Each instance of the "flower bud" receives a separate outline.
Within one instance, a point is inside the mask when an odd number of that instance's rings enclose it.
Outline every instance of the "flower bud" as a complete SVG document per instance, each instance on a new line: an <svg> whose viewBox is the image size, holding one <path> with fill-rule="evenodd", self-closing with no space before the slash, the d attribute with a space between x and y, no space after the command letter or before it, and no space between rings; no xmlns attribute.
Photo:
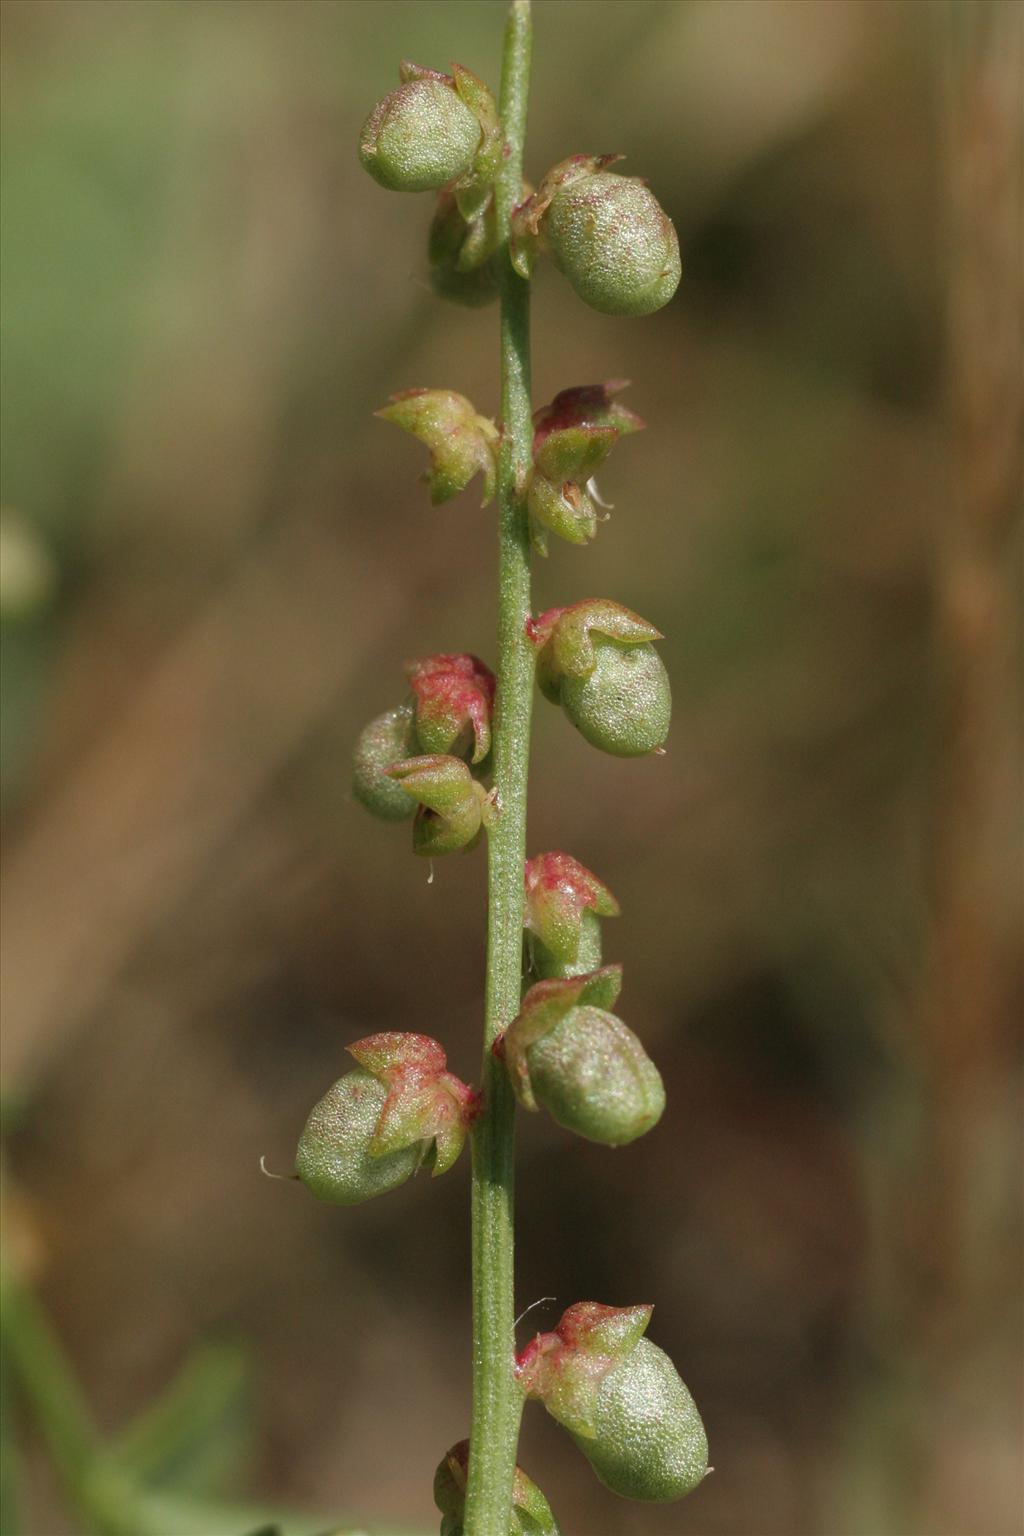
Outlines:
<svg viewBox="0 0 1024 1536"><path fill-rule="evenodd" d="M538 982L527 991L520 1014L503 1037L504 1058L516 1095L528 1110L543 1105L558 1124L590 1140L611 1146L626 1145L651 1129L663 1113L665 1098L661 1077L634 1033L607 1008L613 1004L621 984L621 967L608 967L587 975Z"/></svg>
<svg viewBox="0 0 1024 1536"><path fill-rule="evenodd" d="M492 257L498 243L495 208L492 196L478 216L469 222L463 215L454 192L442 189L428 236L428 257L432 287L441 298L475 309L491 302L498 296L499 284L497 271Z"/></svg>
<svg viewBox="0 0 1024 1536"><path fill-rule="evenodd" d="M360 158L365 169L384 187L398 191L420 191L437 189L470 172L481 146L482 126L478 116L460 95L453 77L403 62L400 72L402 84L376 104L363 125L360 142Z"/></svg>
<svg viewBox="0 0 1024 1536"><path fill-rule="evenodd" d="M468 1476L470 1441L463 1440L451 1448L436 1470L433 1491L435 1504L442 1514L441 1536L464 1536L465 1499ZM560 1536L559 1526L542 1492L518 1465L514 1472L508 1536Z"/></svg>
<svg viewBox="0 0 1024 1536"><path fill-rule="evenodd" d="M417 739L414 726L414 703L407 700L396 708L385 712L367 725L358 739L354 753L352 787L355 798L374 815L385 821L398 821L407 819L413 814L414 806L409 797L385 770L397 761L407 758L417 750Z"/></svg>
<svg viewBox="0 0 1024 1536"><path fill-rule="evenodd" d="M432 505L441 504L463 490L478 472L484 476L484 506L493 497L496 481L496 453L499 434L492 420L478 415L468 399L452 390L416 388L391 395L389 404L375 413L379 418L392 422L424 443L430 450L430 465L424 477L430 489Z"/></svg>
<svg viewBox="0 0 1024 1536"><path fill-rule="evenodd" d="M547 553L547 532L552 532L572 543L584 544L596 535L598 516L591 493L592 477L620 435L643 428L642 419L613 400L613 394L626 386L619 380L605 385L583 386L561 392L550 405L535 412L534 467L527 493L533 543L543 555Z"/></svg>
<svg viewBox="0 0 1024 1536"><path fill-rule="evenodd" d="M525 1395L541 1400L552 1416L566 1427L604 1485L621 1496L648 1502L669 1502L690 1493L706 1476L708 1448L705 1430L692 1398L668 1356L643 1336L653 1309L648 1306L613 1308L585 1301L567 1309L554 1332L537 1336L518 1358L518 1376Z"/></svg>
<svg viewBox="0 0 1024 1536"><path fill-rule="evenodd" d="M474 780L465 762L455 757L437 754L417 757L392 765L388 772L407 794L421 804L413 825L413 850L420 856L433 857L467 848L474 843L483 825L487 795L482 786Z"/></svg>
<svg viewBox="0 0 1024 1536"><path fill-rule="evenodd" d="M636 756L660 749L667 735L671 716L671 691L667 673L651 641L662 638L657 630L628 609L608 600L589 599L566 608L553 609L528 623L528 633L538 650L537 683L547 699L560 703L569 719L591 744L616 756Z"/></svg>
<svg viewBox="0 0 1024 1536"><path fill-rule="evenodd" d="M470 654L440 654L410 663L406 668L415 700L415 728L420 749L423 753L468 756L473 765L479 765L489 754L491 742L491 721L495 689L495 677L482 661Z"/></svg>
<svg viewBox="0 0 1024 1536"><path fill-rule="evenodd" d="M573 156L559 164L545 177L536 193L515 211L513 256L519 270L527 274L535 245L547 250L584 302L604 313L639 316L657 311L673 297L681 275L678 239L673 225L643 180L620 175L607 169L622 157L609 155L599 157Z"/></svg>
<svg viewBox="0 0 1024 1536"><path fill-rule="evenodd" d="M312 1111L299 1141L295 1172L317 1198L337 1204L356 1204L396 1187L422 1166L431 1167L435 1175L445 1172L457 1158L477 1108L477 1095L447 1069L444 1049L429 1037L412 1033L386 1032L364 1038L347 1049L359 1066L337 1081Z"/></svg>
<svg viewBox="0 0 1024 1536"><path fill-rule="evenodd" d="M596 971L601 964L601 935L599 918L618 915L620 908L608 888L580 863L564 853L552 852L538 855L528 861L525 868L525 908L524 917L533 974L542 979L571 977Z"/></svg>
<svg viewBox="0 0 1024 1536"><path fill-rule="evenodd" d="M570 428L613 428L620 437L645 429L645 421L614 397L628 387L628 380L614 379L599 384L572 387L559 392L549 404L535 411L533 448L535 456L550 435Z"/></svg>

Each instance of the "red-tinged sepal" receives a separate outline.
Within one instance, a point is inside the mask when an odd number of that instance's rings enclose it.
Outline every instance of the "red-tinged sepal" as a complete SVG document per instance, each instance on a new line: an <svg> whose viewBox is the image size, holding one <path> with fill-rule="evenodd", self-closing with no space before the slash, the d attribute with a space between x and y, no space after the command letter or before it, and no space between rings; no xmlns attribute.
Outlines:
<svg viewBox="0 0 1024 1536"><path fill-rule="evenodd" d="M495 676L484 663L470 653L435 655L412 662L406 668L415 701L415 729L421 751L430 754L450 754L468 758L475 766L483 762L491 748L491 723L495 690Z"/></svg>
<svg viewBox="0 0 1024 1536"><path fill-rule="evenodd" d="M600 918L619 915L619 905L610 891L590 870L565 853L550 852L535 856L526 863L524 922L527 931L533 972L540 978L568 977L597 970L601 960Z"/></svg>
<svg viewBox="0 0 1024 1536"><path fill-rule="evenodd" d="M559 392L549 404L535 410L533 448L535 457L548 437L571 428L613 428L620 437L645 429L646 422L616 398L629 384L629 380L613 379L599 384L571 387Z"/></svg>
<svg viewBox="0 0 1024 1536"><path fill-rule="evenodd" d="M525 994L519 1015L502 1037L502 1052L515 1094L525 1108L536 1111L538 1107L531 1082L528 1053L535 1042L551 1032L575 1008L588 1004L604 1009L613 1007L622 986L622 966L612 965L582 976L546 979L533 984Z"/></svg>
<svg viewBox="0 0 1024 1536"><path fill-rule="evenodd" d="M364 1039L347 1048L358 1064L386 1088L386 1095L368 1149L372 1157L387 1157L419 1143L426 1148L423 1159L436 1176L446 1171L458 1157L479 1104L475 1092L448 1070L444 1050L437 1041L423 1035L400 1032L384 1032Z"/></svg>
<svg viewBox="0 0 1024 1536"><path fill-rule="evenodd" d="M469 400L452 390L417 388L394 394L387 405L375 413L379 418L392 422L425 444L430 451L430 465L424 476L434 505L440 504L462 491L478 473L483 476L484 486L483 506L493 498L496 482L496 457L499 435L493 421L478 414Z"/></svg>
<svg viewBox="0 0 1024 1536"><path fill-rule="evenodd" d="M650 623L619 603L606 599L586 599L570 606L551 609L528 622L528 634L538 651L538 682L546 696L555 700L557 685L563 676L584 678L594 671L597 659L594 637L604 637L626 646L643 644L662 639L661 633Z"/></svg>
<svg viewBox="0 0 1024 1536"><path fill-rule="evenodd" d="M555 608L528 622L527 633L537 650L537 683L546 699L561 704L569 720L591 744L615 756L639 756L660 751L667 736L671 714L671 690L667 673L651 641L662 638L655 627L621 605L609 600L589 599L566 608Z"/></svg>
<svg viewBox="0 0 1024 1536"><path fill-rule="evenodd" d="M645 1336L652 1310L648 1305L617 1309L586 1301L567 1309L554 1332L537 1335L517 1359L517 1376L524 1395L541 1400L551 1415L567 1429L602 1483L618 1495L644 1502L670 1502L694 1490L707 1474L708 1447L706 1434L697 1407L670 1358Z"/></svg>
<svg viewBox="0 0 1024 1536"><path fill-rule="evenodd" d="M459 851L473 845L480 834L488 804L487 792L473 777L464 760L447 755L435 754L413 758L393 765L387 772L420 806L413 824L413 849L418 856L431 857Z"/></svg>
<svg viewBox="0 0 1024 1536"><path fill-rule="evenodd" d="M441 1536L464 1536L465 1499L468 1480L470 1441L464 1440L452 1447L438 1466L435 1474L433 1490L435 1504L442 1515ZM512 1506L509 1517L508 1536L560 1536L560 1529L547 1501L538 1486L517 1466L514 1471L512 1490Z"/></svg>
<svg viewBox="0 0 1024 1536"><path fill-rule="evenodd" d="M603 1379L630 1355L649 1324L654 1308L646 1304L618 1309L593 1302L580 1302L566 1310L554 1331L538 1334L517 1358L517 1378L526 1397L540 1401L554 1418L573 1433L588 1438L596 1437L597 1401Z"/></svg>
<svg viewBox="0 0 1024 1536"><path fill-rule="evenodd" d="M547 533L552 532L571 543L584 544L595 536L599 519L595 503L593 477L620 436L642 429L643 421L613 398L625 385L625 381L613 380L605 384L579 386L563 391L534 414L533 466L528 491L528 504L533 545L542 555L547 553Z"/></svg>

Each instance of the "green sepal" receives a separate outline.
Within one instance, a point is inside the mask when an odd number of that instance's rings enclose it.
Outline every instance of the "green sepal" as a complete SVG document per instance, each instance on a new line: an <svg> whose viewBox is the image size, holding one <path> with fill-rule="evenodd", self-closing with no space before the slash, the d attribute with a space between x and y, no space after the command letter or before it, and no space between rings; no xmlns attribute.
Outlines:
<svg viewBox="0 0 1024 1536"><path fill-rule="evenodd" d="M552 431L546 436L534 456L536 471L546 479L555 482L570 480L586 482L604 461L620 434L614 426L600 427L574 426Z"/></svg>
<svg viewBox="0 0 1024 1536"><path fill-rule="evenodd" d="M622 965L612 965L583 976L542 980L531 986L524 997L519 1015L504 1034L502 1043L506 1067L517 1099L527 1109L536 1111L538 1107L531 1083L527 1053L533 1044L556 1027L571 1010L584 1005L607 1009L613 1007L621 989Z"/></svg>
<svg viewBox="0 0 1024 1536"><path fill-rule="evenodd" d="M414 758L394 765L387 771L420 806L413 824L413 849L418 856L430 857L455 852L475 845L484 824L487 792L473 777L465 761L449 756L436 754Z"/></svg>
<svg viewBox="0 0 1024 1536"><path fill-rule="evenodd" d="M586 910L580 913L578 938L575 952L571 958L564 958L554 952L535 934L527 933L527 945L531 977L535 979L562 979L591 972L600 968L603 955L601 922L593 911Z"/></svg>
<svg viewBox="0 0 1024 1536"><path fill-rule="evenodd" d="M374 1156L369 1148L388 1094L385 1086L366 1070L358 1069L342 1076L313 1108L301 1135L296 1156L296 1174L315 1197L333 1204L352 1205L366 1201L401 1185L416 1171L429 1151L430 1143L420 1141L382 1156Z"/></svg>
<svg viewBox="0 0 1024 1536"><path fill-rule="evenodd" d="M412 798L431 810L446 816L458 813L464 801L476 798L477 786L467 765L463 760L444 754L429 754L394 763L387 772Z"/></svg>
<svg viewBox="0 0 1024 1536"><path fill-rule="evenodd" d="M453 64L453 79L456 92L480 124L481 138L471 169L452 184L460 213L470 222L483 212L502 163L504 141L496 102L489 88L472 72L460 65Z"/></svg>
<svg viewBox="0 0 1024 1536"><path fill-rule="evenodd" d="M464 1536L465 1495L468 1480L469 1440L464 1440L452 1447L436 1468L433 1487L434 1503L442 1515L441 1536ZM560 1536L560 1529L548 1502L539 1488L517 1465L513 1476L512 1499L507 1536Z"/></svg>
<svg viewBox="0 0 1024 1536"><path fill-rule="evenodd" d="M525 281L531 281L540 247L536 234L518 217L519 209L513 211L510 222L509 253L511 264L516 273Z"/></svg>
<svg viewBox="0 0 1024 1536"><path fill-rule="evenodd" d="M356 1042L347 1049L361 1068L372 1073L387 1091L369 1146L370 1156L382 1157L418 1142L429 1143L423 1160L435 1177L447 1171L459 1155L476 1110L476 1094L447 1068L446 1054L438 1041L428 1036L410 1032L382 1032Z"/></svg>
<svg viewBox="0 0 1024 1536"><path fill-rule="evenodd" d="M499 435L494 422L478 414L469 399L452 390L418 388L400 392L390 397L390 402L375 413L379 418L393 423L425 444L430 451L430 465L424 476L430 490L432 504L438 505L462 491L478 473L483 475L484 487L483 506L492 499L496 485L496 454Z"/></svg>
<svg viewBox="0 0 1024 1536"><path fill-rule="evenodd" d="M424 81L431 80L445 84L451 88L455 85L453 79L444 73L425 66L421 66L410 60L401 60L399 67L399 74L400 82L404 84L413 81Z"/></svg>
<svg viewBox="0 0 1024 1536"><path fill-rule="evenodd" d="M571 479L555 484L535 473L531 480L528 493L528 507L533 546L542 557L547 555L547 530L574 545L586 545L597 533L597 512L590 495Z"/></svg>
<svg viewBox="0 0 1024 1536"><path fill-rule="evenodd" d="M552 609L529 623L529 634L538 650L538 683L546 697L558 702L558 684L563 676L583 678L592 673L597 663L594 635L604 636L626 646L643 644L662 639L662 635L653 625L619 603L606 599L587 599L568 607Z"/></svg>
<svg viewBox="0 0 1024 1536"><path fill-rule="evenodd" d="M597 1433L597 1399L603 1379L629 1356L648 1326L654 1308L646 1304L617 1309L593 1302L580 1302L567 1309L553 1332L537 1335L519 1357L518 1380L526 1397L541 1401L549 1413L574 1435L593 1439Z"/></svg>

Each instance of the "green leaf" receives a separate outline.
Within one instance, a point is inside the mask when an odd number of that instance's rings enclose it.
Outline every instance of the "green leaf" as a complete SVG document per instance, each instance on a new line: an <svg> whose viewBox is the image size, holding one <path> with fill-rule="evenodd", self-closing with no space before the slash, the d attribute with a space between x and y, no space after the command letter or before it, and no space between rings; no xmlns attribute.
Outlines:
<svg viewBox="0 0 1024 1536"><path fill-rule="evenodd" d="M120 1467L138 1482L198 1493L214 1491L239 1469L250 1440L249 1407L249 1370L244 1350L231 1342L205 1346L188 1359L168 1388L122 1435L113 1452Z"/></svg>

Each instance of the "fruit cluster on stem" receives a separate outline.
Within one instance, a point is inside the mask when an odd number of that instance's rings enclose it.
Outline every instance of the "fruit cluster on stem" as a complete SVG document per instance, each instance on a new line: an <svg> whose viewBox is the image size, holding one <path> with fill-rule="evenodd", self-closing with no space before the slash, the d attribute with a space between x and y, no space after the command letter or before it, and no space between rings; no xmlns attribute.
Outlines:
<svg viewBox="0 0 1024 1536"><path fill-rule="evenodd" d="M407 665L408 694L365 727L354 750L353 791L360 803L384 822L411 819L413 852L430 858L488 844L488 959L482 1081L474 1089L449 1072L441 1044L422 1034L383 1032L348 1047L355 1064L314 1107L299 1143L295 1173L317 1198L349 1205L386 1192L422 1169L445 1173L469 1138L473 1153L474 1378L471 1437L445 1453L434 1480L443 1536L557 1536L557 1522L543 1494L514 1463L524 1401L537 1398L568 1431L610 1490L638 1500L671 1500L692 1491L707 1471L707 1442L695 1404L668 1357L644 1336L653 1309L580 1302L516 1356L512 1280L513 1117L517 1103L596 1143L623 1146L654 1127L666 1106L662 1079L638 1037L613 1011L622 983L622 966L602 964L601 921L620 912L607 885L569 854L555 850L525 859L526 780L533 682L593 747L620 757L662 754L670 723L671 693L653 625L612 599L593 598L530 614L530 555L548 555L551 536L581 547L595 537L603 517L594 475L616 443L645 425L619 398L625 381L570 386L534 412L529 389L529 285L538 259L547 256L585 302L607 315L648 315L670 300L680 279L679 249L674 227L645 183L611 169L621 157L574 155L550 169L533 191L521 180L532 26L528 0L512 0L505 37L500 111L485 83L457 64L450 75L403 62L398 86L372 109L363 128L359 155L370 174L387 189L436 193L427 257L438 295L473 308L501 298L501 424L451 388L406 388L377 413L426 445L430 502L441 505L481 476L484 506L497 494L499 565L497 672L469 653L438 653Z"/></svg>

